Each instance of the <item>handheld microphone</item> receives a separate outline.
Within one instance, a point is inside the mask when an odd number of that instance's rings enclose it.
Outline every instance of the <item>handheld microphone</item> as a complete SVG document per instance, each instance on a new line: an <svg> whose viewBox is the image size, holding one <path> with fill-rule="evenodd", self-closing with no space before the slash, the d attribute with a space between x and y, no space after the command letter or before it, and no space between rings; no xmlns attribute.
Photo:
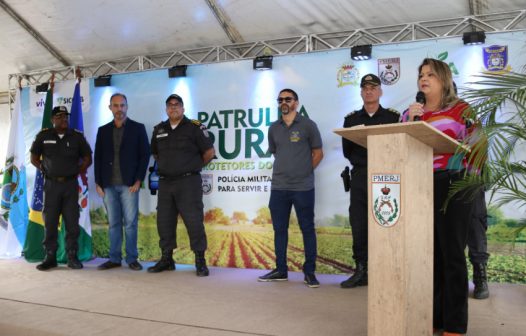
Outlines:
<svg viewBox="0 0 526 336"><path fill-rule="evenodd" d="M420 103L421 104L425 104L426 100L425 98L425 94L421 91L418 91L416 95L416 102ZM418 121L420 120L420 116L415 116L414 119L414 121Z"/></svg>

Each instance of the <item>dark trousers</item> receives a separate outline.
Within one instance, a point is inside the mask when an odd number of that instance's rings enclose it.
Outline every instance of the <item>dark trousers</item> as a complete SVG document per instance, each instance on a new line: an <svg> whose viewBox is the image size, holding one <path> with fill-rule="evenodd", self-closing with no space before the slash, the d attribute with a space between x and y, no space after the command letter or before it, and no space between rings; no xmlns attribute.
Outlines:
<svg viewBox="0 0 526 336"><path fill-rule="evenodd" d="M472 202L467 195L457 194L448 202L446 212L442 209L445 203L451 183L460 177L456 175L452 176L446 172L434 173L434 295L433 324L434 328L443 329L449 332L466 333L468 320L468 281L466 259L464 253L467 241L468 230L471 217Z"/></svg>
<svg viewBox="0 0 526 336"><path fill-rule="evenodd" d="M353 258L356 263L366 263L368 259L368 209L367 176L367 169L362 169L357 171L353 170L350 188L350 197L349 218L352 231L353 243Z"/></svg>
<svg viewBox="0 0 526 336"><path fill-rule="evenodd" d="M486 264L490 255L487 252L487 237L486 233L487 229L487 211L484 188L481 188L473 200L472 218L470 222L467 245L468 245L468 254L471 264L480 263Z"/></svg>
<svg viewBox="0 0 526 336"><path fill-rule="evenodd" d="M46 179L44 183L44 198L43 217L45 225L45 235L43 244L46 251L56 252L58 246L57 243L59 219L61 214L64 221L66 230L66 251L78 251L78 238L80 233L79 220L78 189L78 180L75 178L70 180L62 182L54 181Z"/></svg>
<svg viewBox="0 0 526 336"><path fill-rule="evenodd" d="M202 181L200 175L190 175L172 181L160 180L159 185L157 213L157 223L158 233L160 238L159 245L163 252L170 253L177 247L176 238L176 232L178 216L181 215L189 236L190 242L190 246L193 251L205 251L207 248L207 239L203 222L204 218L203 211L204 207L202 199Z"/></svg>
<svg viewBox="0 0 526 336"><path fill-rule="evenodd" d="M317 245L314 221L314 213L315 191L312 189L307 191L272 190L269 203L274 232L274 240L276 259L276 267L279 272L285 273L288 271L287 260L288 230L290 217L292 206L294 207L303 238L305 257L305 261L303 265L303 273L308 274L315 273L317 253Z"/></svg>

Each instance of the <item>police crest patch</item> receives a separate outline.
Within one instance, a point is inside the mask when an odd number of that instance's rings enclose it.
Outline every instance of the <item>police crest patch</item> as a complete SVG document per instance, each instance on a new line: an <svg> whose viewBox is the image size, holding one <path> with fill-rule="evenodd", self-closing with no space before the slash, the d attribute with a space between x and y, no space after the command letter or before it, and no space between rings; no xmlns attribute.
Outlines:
<svg viewBox="0 0 526 336"><path fill-rule="evenodd" d="M371 196L373 217L376 223L383 227L392 227L397 223L400 217L401 209L401 197L400 190L401 174L373 174L371 177L372 181L371 182L372 189Z"/></svg>

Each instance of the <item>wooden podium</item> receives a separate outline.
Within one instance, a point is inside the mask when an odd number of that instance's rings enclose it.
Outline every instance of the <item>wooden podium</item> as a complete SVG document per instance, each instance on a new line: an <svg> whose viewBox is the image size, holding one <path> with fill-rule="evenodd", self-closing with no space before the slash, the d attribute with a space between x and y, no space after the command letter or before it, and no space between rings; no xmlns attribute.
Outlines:
<svg viewBox="0 0 526 336"><path fill-rule="evenodd" d="M433 305L433 153L453 153L461 147L459 143L423 121L414 122L373 126L359 126L335 129L334 132L351 141L368 148L368 326L367 336L391 336L432 335Z"/></svg>

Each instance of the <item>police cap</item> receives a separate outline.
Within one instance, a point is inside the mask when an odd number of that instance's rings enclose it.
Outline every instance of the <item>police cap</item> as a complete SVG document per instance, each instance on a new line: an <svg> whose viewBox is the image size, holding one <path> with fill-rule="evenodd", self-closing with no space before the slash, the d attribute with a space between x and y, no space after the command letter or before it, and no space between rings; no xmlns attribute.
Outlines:
<svg viewBox="0 0 526 336"><path fill-rule="evenodd" d="M183 100L179 95L175 94L172 94L167 98L165 103L168 104L169 101L173 99L175 99L182 105L184 105Z"/></svg>
<svg viewBox="0 0 526 336"><path fill-rule="evenodd" d="M369 84L375 86L380 86L381 84L379 77L373 74L368 74L364 76L363 76L361 80L360 86L362 89L365 85Z"/></svg>
<svg viewBox="0 0 526 336"><path fill-rule="evenodd" d="M52 117L57 115L64 114L68 115L70 114L67 109L66 106L57 106L53 108L51 115Z"/></svg>

